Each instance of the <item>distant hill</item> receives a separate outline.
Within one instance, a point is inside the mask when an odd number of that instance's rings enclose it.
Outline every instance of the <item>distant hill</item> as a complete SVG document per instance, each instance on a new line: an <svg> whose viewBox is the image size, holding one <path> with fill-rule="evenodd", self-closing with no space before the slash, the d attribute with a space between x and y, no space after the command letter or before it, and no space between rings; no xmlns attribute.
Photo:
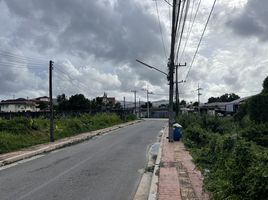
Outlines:
<svg viewBox="0 0 268 200"><path fill-rule="evenodd" d="M169 103L169 101L167 100L160 100L158 101L154 101L152 102L153 106L153 107L157 107L157 109L160 105L164 104L165 105ZM134 108L135 106L134 102L128 101L126 101L125 104L126 108ZM124 106L124 102L122 101L118 101L122 106L122 107ZM141 101L141 103L140 101L141 105L143 105L147 102ZM136 105L138 108L139 103L137 100Z"/></svg>

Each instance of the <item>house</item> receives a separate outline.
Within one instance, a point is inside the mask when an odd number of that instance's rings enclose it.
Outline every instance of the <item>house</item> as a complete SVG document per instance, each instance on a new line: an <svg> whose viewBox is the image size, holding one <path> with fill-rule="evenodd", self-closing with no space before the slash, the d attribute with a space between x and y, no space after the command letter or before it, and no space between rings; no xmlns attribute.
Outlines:
<svg viewBox="0 0 268 200"><path fill-rule="evenodd" d="M43 102L46 103L44 102L48 103L49 101L49 97L45 96L41 96L43 97L39 97L32 99L31 100L31 101L35 101L37 103Z"/></svg>
<svg viewBox="0 0 268 200"><path fill-rule="evenodd" d="M245 98L240 98L230 102L220 102L206 103L201 106L200 105L201 112L205 112L209 114L210 115L214 115L212 116L219 115L233 115L238 109L241 104L245 103L246 100L250 98L251 97L243 97Z"/></svg>
<svg viewBox="0 0 268 200"><path fill-rule="evenodd" d="M35 102L36 103L36 107L40 108L38 109L45 111L43 110L48 110L49 101L49 97L45 96L41 96L43 97L39 97L31 99L31 101Z"/></svg>
<svg viewBox="0 0 268 200"><path fill-rule="evenodd" d="M99 97L103 104L106 106L114 107L116 102L115 97L109 97L108 98L107 93L104 93L103 97Z"/></svg>
<svg viewBox="0 0 268 200"><path fill-rule="evenodd" d="M227 104L226 105L226 110L227 114L232 114L236 112L241 104L244 104L246 100L248 100L251 96L248 97L240 98L230 102Z"/></svg>
<svg viewBox="0 0 268 200"><path fill-rule="evenodd" d="M5 100L1 101L0 104L0 111L3 112L35 112L39 110L37 107L37 105L34 101L25 99L23 98L17 98L19 99Z"/></svg>

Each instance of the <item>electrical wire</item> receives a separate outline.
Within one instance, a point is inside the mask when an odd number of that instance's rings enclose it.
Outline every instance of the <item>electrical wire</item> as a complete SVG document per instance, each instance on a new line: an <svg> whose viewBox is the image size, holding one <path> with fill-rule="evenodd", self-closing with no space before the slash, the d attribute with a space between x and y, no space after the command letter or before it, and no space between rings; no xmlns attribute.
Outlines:
<svg viewBox="0 0 268 200"><path fill-rule="evenodd" d="M60 75L59 73L66 75L64 76L58 76L60 79L63 78L68 81L75 87L77 88L77 86L79 86L79 83L83 88L83 89L88 90L88 87L83 83L79 81L74 79L75 78L70 77L70 75L66 73L65 73L61 70L57 69L59 68L54 68L56 73L58 74L56 75ZM74 85L76 84L74 82L75 80L78 84L78 85Z"/></svg>
<svg viewBox="0 0 268 200"><path fill-rule="evenodd" d="M159 28L161 36L162 43L164 54L166 58L167 59L168 59L165 45L163 37L163 34L161 24L159 12L158 7L157 1L155 1L155 4L157 13Z"/></svg>
<svg viewBox="0 0 268 200"><path fill-rule="evenodd" d="M185 27L187 17L189 8L190 0L188 0L186 5L186 9L184 15L183 23L182 26L182 30L181 30L179 42L177 48L175 63L177 63L178 59L178 57L180 49L182 39Z"/></svg>
<svg viewBox="0 0 268 200"><path fill-rule="evenodd" d="M195 52L193 57L189 68L184 80L187 80L188 77L191 69L195 60L197 54L201 43L204 36L204 34L208 25L210 19L215 6L217 0L214 0L214 2L211 9L207 20L201 36L199 41Z"/></svg>
<svg viewBox="0 0 268 200"><path fill-rule="evenodd" d="M185 52L186 47L188 43L189 38L191 34L193 26L195 22L197 15L199 11L200 5L202 0L199 0L196 11L194 16L193 21L190 27L190 30L188 32L185 44L184 45L182 53L180 57L179 62L181 62L184 54Z"/></svg>

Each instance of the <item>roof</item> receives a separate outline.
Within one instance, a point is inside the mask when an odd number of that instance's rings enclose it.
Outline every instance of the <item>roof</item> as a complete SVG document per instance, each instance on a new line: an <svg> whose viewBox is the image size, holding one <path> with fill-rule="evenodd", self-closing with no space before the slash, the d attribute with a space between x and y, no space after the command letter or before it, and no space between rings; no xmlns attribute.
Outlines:
<svg viewBox="0 0 268 200"><path fill-rule="evenodd" d="M224 106L230 103L231 102L214 102L212 103L206 103L203 105L201 106L204 107L215 107Z"/></svg>
<svg viewBox="0 0 268 200"><path fill-rule="evenodd" d="M33 101L22 98L17 98L19 99L5 100L1 101L0 104L1 105L14 104L18 104L31 105L35 105L35 101L34 103Z"/></svg>
<svg viewBox="0 0 268 200"><path fill-rule="evenodd" d="M239 104L241 102L246 100L250 98L252 96L250 96L246 97L240 98L230 102L227 103L229 104Z"/></svg>

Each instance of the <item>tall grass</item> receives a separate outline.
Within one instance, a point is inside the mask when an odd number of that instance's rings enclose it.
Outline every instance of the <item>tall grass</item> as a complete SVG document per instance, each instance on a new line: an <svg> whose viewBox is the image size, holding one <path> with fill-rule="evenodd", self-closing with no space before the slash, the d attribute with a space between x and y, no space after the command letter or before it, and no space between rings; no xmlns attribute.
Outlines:
<svg viewBox="0 0 268 200"><path fill-rule="evenodd" d="M23 148L32 146L38 144L49 142L49 120L43 118L31 119L20 117L9 120L0 119L0 154L5 153ZM80 133L87 132L111 126L122 123L123 121L118 115L114 114L105 114L98 114L93 116L88 114L82 115L78 117L69 117L59 118L55 119L55 140L67 137L76 135ZM131 120L130 116L127 120Z"/></svg>
<svg viewBox="0 0 268 200"><path fill-rule="evenodd" d="M181 115L177 120L183 127L183 140L186 146L190 151L197 165L201 170L205 177L205 187L213 194L213 198L217 200L228 199L240 200L267 199L268 195L268 124L256 124L245 117L242 121L235 121L232 117L226 118L214 117L205 115L201 116L197 115Z"/></svg>

